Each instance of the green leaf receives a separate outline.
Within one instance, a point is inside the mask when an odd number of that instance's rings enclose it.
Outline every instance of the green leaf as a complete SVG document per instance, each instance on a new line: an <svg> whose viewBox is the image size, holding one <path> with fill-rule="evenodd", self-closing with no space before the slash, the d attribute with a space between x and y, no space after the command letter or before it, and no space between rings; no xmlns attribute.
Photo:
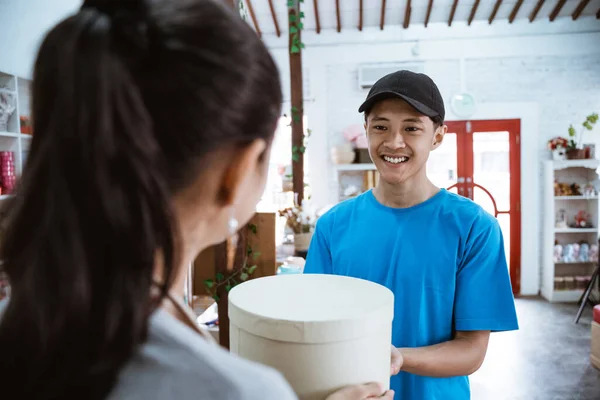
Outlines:
<svg viewBox="0 0 600 400"><path fill-rule="evenodd" d="M293 119L294 122L300 122L301 119L299 115L294 115L292 119Z"/></svg>
<svg viewBox="0 0 600 400"><path fill-rule="evenodd" d="M207 288L210 289L214 286L214 281L210 279L206 279L208 280L204 280L204 283Z"/></svg>
<svg viewBox="0 0 600 400"><path fill-rule="evenodd" d="M300 30L304 29L303 23L301 22L297 24L298 29Z"/></svg>
<svg viewBox="0 0 600 400"><path fill-rule="evenodd" d="M293 7L294 5L294 1L292 0L288 0L287 6L289 7Z"/></svg>
<svg viewBox="0 0 600 400"><path fill-rule="evenodd" d="M571 124L568 130L569 136L571 136L571 137L576 135L576 132L573 126Z"/></svg>
<svg viewBox="0 0 600 400"><path fill-rule="evenodd" d="M293 115L294 112L298 112L298 108L296 106L292 106L291 109Z"/></svg>
<svg viewBox="0 0 600 400"><path fill-rule="evenodd" d="M220 301L220 297L216 294L212 296L215 301L218 302Z"/></svg>
<svg viewBox="0 0 600 400"><path fill-rule="evenodd" d="M304 18L305 17L304 12L300 12L299 15L300 18Z"/></svg>
<svg viewBox="0 0 600 400"><path fill-rule="evenodd" d="M255 259L261 256L262 253L257 251L258 252L254 252L253 254L253 258Z"/></svg>
<svg viewBox="0 0 600 400"><path fill-rule="evenodd" d="M300 46L303 50L305 47L304 43L301 43Z"/></svg>
<svg viewBox="0 0 600 400"><path fill-rule="evenodd" d="M292 24L293 23L297 22L297 16L293 14L289 16L289 20Z"/></svg>
<svg viewBox="0 0 600 400"><path fill-rule="evenodd" d="M292 152L295 153L298 151L298 146L293 146L292 148Z"/></svg>
<svg viewBox="0 0 600 400"><path fill-rule="evenodd" d="M240 275L240 279L242 282L245 281L249 278L249 275L247 273L243 272Z"/></svg>
<svg viewBox="0 0 600 400"><path fill-rule="evenodd" d="M253 250L251 246L248 243L247 247L247 251L246 251L248 256L252 254Z"/></svg>
<svg viewBox="0 0 600 400"><path fill-rule="evenodd" d="M298 46L294 45L292 47L291 45L291 50L290 50L292 54L296 54L300 52L300 48Z"/></svg>
<svg viewBox="0 0 600 400"><path fill-rule="evenodd" d="M299 160L299 155L296 153L295 152L292 156L292 160L295 162L298 162Z"/></svg>
<svg viewBox="0 0 600 400"><path fill-rule="evenodd" d="M255 224L251 224L250 223L249 228L255 235L257 232L257 225Z"/></svg>
<svg viewBox="0 0 600 400"><path fill-rule="evenodd" d="M228 292L232 289L232 285L230 284L229 284L225 286L225 290Z"/></svg>
<svg viewBox="0 0 600 400"><path fill-rule="evenodd" d="M298 30L295 26L291 26L290 29L290 33L297 33L298 31Z"/></svg>
<svg viewBox="0 0 600 400"><path fill-rule="evenodd" d="M257 268L258 266L256 265L254 265L248 268L248 274L253 274Z"/></svg>
<svg viewBox="0 0 600 400"><path fill-rule="evenodd" d="M306 149L304 146L301 146L299 150L301 153L304 153Z"/></svg>
<svg viewBox="0 0 600 400"><path fill-rule="evenodd" d="M224 280L225 278L225 277L222 273L218 273L217 272L216 277L217 282L220 282Z"/></svg>

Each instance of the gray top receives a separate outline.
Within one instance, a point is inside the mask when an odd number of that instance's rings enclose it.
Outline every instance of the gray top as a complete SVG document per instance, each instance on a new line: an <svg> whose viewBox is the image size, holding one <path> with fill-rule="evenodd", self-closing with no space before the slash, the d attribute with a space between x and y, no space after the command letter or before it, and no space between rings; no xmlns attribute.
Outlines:
<svg viewBox="0 0 600 400"><path fill-rule="evenodd" d="M162 309L158 309L150 319L148 339L121 372L118 382L108 400L152 400L156 399L199 400L298 400L296 396L289 385L279 373L272 369L240 358L228 352L216 344L208 342L197 333ZM3 299L0 303L0 318L7 301Z"/></svg>
<svg viewBox="0 0 600 400"><path fill-rule="evenodd" d="M239 358L216 345L208 342L191 329L160 308L154 314L151 319L148 339L121 373L118 383L109 399L114 400L185 399L205 400L298 400L289 385L279 373L267 367Z"/></svg>

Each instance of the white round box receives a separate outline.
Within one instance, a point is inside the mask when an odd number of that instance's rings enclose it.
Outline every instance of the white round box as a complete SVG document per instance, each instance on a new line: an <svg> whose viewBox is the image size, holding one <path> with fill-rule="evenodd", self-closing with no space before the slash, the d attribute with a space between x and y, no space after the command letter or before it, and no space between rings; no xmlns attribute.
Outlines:
<svg viewBox="0 0 600 400"><path fill-rule="evenodd" d="M369 382L381 382L389 389L391 346L391 335L394 305L394 296L390 290L378 284L364 280L342 276L313 274L274 276L250 280L233 288L229 294L230 351L242 357L273 367L282 373L291 385L301 400L321 400L334 391L344 386Z"/></svg>

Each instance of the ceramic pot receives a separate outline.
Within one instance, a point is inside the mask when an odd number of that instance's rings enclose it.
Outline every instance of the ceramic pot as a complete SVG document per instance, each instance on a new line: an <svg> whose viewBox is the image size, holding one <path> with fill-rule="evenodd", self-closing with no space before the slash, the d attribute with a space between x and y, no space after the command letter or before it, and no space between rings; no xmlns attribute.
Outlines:
<svg viewBox="0 0 600 400"><path fill-rule="evenodd" d="M584 149L569 149L566 153L567 159L573 160L576 159L586 159L586 150Z"/></svg>
<svg viewBox="0 0 600 400"><path fill-rule="evenodd" d="M567 159L566 158L566 149L562 148L557 148L552 151L552 156L553 160L558 161Z"/></svg>
<svg viewBox="0 0 600 400"><path fill-rule="evenodd" d="M298 234L298 233L294 234L294 247L296 251L307 251L309 247L312 237L312 232L310 233L302 233Z"/></svg>

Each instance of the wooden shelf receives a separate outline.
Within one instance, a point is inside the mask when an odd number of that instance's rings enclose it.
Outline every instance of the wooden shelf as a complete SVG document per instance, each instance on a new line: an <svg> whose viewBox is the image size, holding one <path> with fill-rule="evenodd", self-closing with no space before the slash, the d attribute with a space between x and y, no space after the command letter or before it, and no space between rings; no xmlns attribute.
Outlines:
<svg viewBox="0 0 600 400"><path fill-rule="evenodd" d="M573 265L586 266L590 265L594 265L598 262L588 261L586 262L555 262L555 265L560 266Z"/></svg>
<svg viewBox="0 0 600 400"><path fill-rule="evenodd" d="M369 163L362 163L358 164L340 164L336 165L336 169L339 171L372 171L376 170L376 168L375 164Z"/></svg>
<svg viewBox="0 0 600 400"><path fill-rule="evenodd" d="M554 170L559 170L569 168L587 168L595 170L600 167L600 160L596 159L584 159L580 160L562 160L553 162L553 166Z"/></svg>
<svg viewBox="0 0 600 400"><path fill-rule="evenodd" d="M598 200L599 197L597 196L555 196L554 199L557 200Z"/></svg>
<svg viewBox="0 0 600 400"><path fill-rule="evenodd" d="M555 233L594 233L598 232L598 228L555 228Z"/></svg>
<svg viewBox="0 0 600 400"><path fill-rule="evenodd" d="M20 133L8 132L0 132L0 137L5 137L18 138L22 136Z"/></svg>

